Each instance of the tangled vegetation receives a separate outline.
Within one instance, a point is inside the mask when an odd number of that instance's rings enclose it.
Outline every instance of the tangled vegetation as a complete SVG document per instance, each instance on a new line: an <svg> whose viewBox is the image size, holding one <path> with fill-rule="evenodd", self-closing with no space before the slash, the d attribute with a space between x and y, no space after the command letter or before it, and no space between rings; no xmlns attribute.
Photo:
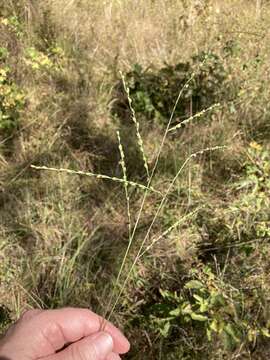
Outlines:
<svg viewBox="0 0 270 360"><path fill-rule="evenodd" d="M89 307L111 319L124 330L133 346L126 359L267 359L270 355L270 211L270 180L269 33L270 7L269 3L243 0L174 1L170 0L94 1L46 0L42 2L23 0L0 3L0 327L3 332L25 309L70 306Z"/></svg>
<svg viewBox="0 0 270 360"><path fill-rule="evenodd" d="M139 64L135 64L133 70L125 74L126 84L129 89L133 108L135 113L147 119L158 120L162 120L166 124L173 110L174 104L178 102L174 112L175 118L179 121L188 118L191 112L198 113L216 103L225 100L225 96L229 97L229 92L228 85L226 86L227 75L221 61L218 56L211 52L205 53L203 52L198 55L192 57L192 62L180 63L163 67L156 72L150 72L150 69L144 70ZM129 106L126 91L121 80L116 85L114 93L115 100L112 107L112 114L118 116L123 122L129 113ZM177 98L179 93L179 89L183 89L181 100L177 102Z"/></svg>

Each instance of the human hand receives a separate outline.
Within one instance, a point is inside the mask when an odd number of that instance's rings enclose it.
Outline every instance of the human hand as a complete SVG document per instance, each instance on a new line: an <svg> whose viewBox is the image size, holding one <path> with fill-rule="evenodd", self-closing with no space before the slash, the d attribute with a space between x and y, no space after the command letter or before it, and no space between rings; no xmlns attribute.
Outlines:
<svg viewBox="0 0 270 360"><path fill-rule="evenodd" d="M6 334L0 341L0 360L106 360L121 360L119 354L123 354L127 352L130 346L128 341L116 327L109 323L104 327L104 331L99 331L104 320L100 317L87 309L65 308L57 310L32 310L27 312L10 328Z"/></svg>

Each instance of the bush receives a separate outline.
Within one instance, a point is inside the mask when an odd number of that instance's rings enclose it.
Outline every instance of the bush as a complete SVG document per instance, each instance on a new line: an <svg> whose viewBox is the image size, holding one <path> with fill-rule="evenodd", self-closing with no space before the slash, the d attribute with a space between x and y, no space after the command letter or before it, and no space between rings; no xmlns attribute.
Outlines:
<svg viewBox="0 0 270 360"><path fill-rule="evenodd" d="M154 330L158 330L163 337L167 337L172 333L173 329L189 324L195 328L205 332L204 336L210 341L220 340L226 350L232 350L244 343L255 343L258 336L270 337L269 328L262 326L253 319L250 307L250 298L240 289L236 289L213 273L209 266L199 267L195 269L191 269L190 274L191 278L180 292L174 292L167 290L160 290L163 301L152 306L152 313L150 317L150 322Z"/></svg>
<svg viewBox="0 0 270 360"><path fill-rule="evenodd" d="M25 103L25 97L23 93L19 88L13 81L11 78L11 73L9 68L7 66L0 68L0 131L8 132L15 128L18 124L20 110L24 107Z"/></svg>
<svg viewBox="0 0 270 360"><path fill-rule="evenodd" d="M9 16L5 17L0 17L0 25L2 45L0 48L0 133L6 135L18 126L19 114L25 104L25 96L23 92L16 83L14 78L14 61L16 58L16 65L18 70L18 62L17 58L19 50L19 45L18 45L23 33L21 24L16 16Z"/></svg>
<svg viewBox="0 0 270 360"><path fill-rule="evenodd" d="M166 123L171 114L180 91L183 91L181 99L177 105L175 112L175 116L178 122L185 119L193 113L198 112L222 100L227 92L226 85L227 74L223 66L220 58L215 54L211 52L203 52L198 55L192 57L191 61L184 63L181 62L175 65L167 65L159 70L149 69L144 70L139 64L135 64L133 70L125 75L125 80L130 92L130 95L135 113L142 115L149 120L157 118ZM130 112L127 95L121 80L114 87L114 100L112 108L112 114L125 121L130 116Z"/></svg>

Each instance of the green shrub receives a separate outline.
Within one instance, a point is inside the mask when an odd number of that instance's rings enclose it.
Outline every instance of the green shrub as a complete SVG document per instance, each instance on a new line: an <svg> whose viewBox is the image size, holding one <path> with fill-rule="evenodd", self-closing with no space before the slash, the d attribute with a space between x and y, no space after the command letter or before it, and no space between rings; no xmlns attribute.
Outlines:
<svg viewBox="0 0 270 360"><path fill-rule="evenodd" d="M8 132L15 128L18 124L20 110L24 107L25 103L25 96L19 88L13 81L11 78L11 74L10 69L6 66L0 68L0 131Z"/></svg>
<svg viewBox="0 0 270 360"><path fill-rule="evenodd" d="M39 50L33 46L25 49L24 56L24 60L25 64L29 67L34 74L43 75L48 74L52 76L60 73L63 64L65 60L65 55L63 49L57 44L53 44L55 45L43 51Z"/></svg>
<svg viewBox="0 0 270 360"><path fill-rule="evenodd" d="M34 71L41 70L50 70L54 68L54 64L52 60L49 57L49 56L40 51L33 47L29 47L31 48L26 49L25 60L26 64L30 66Z"/></svg>
<svg viewBox="0 0 270 360"><path fill-rule="evenodd" d="M23 35L23 27L17 16L9 16L0 18L0 24L6 28L9 31L13 32L17 37L17 38L21 38Z"/></svg>
<svg viewBox="0 0 270 360"><path fill-rule="evenodd" d="M244 343L255 343L258 336L270 337L269 327L256 323L256 319L252 318L252 313L250 307L250 298L240 289L236 289L227 282L224 282L221 277L214 274L209 266L200 266L190 271L190 278L185 284L182 290L178 292L167 290L160 290L162 301L152 306L149 318L149 322L152 329L159 332L164 337L168 337L172 335L174 329L188 326L188 324L194 328L203 332L202 336L206 338L209 342L219 340L227 350L232 350Z"/></svg>
<svg viewBox="0 0 270 360"><path fill-rule="evenodd" d="M0 47L0 61L3 60L7 59L7 58L9 54L8 49L5 47Z"/></svg>
<svg viewBox="0 0 270 360"><path fill-rule="evenodd" d="M246 153L246 161L244 164L244 170L243 174L239 180L234 186L236 189L236 200L230 205L232 219L231 220L232 225L231 230L237 234L239 240L244 240L247 242L254 239L259 239L261 240L269 238L270 234L270 217L269 213L270 201L270 153L268 148L255 142L251 142ZM251 250L253 246L252 244L247 246L247 249Z"/></svg>
<svg viewBox="0 0 270 360"><path fill-rule="evenodd" d="M130 96L132 100L132 104L136 114L141 114L147 119L159 118L166 123L171 114L180 91L183 89L181 100L177 105L175 112L175 116L179 122L183 120L191 115L191 108L193 114L206 108L223 99L227 91L226 84L227 74L222 64L221 60L216 54L209 52L207 53L203 52L198 55L192 57L191 61L174 65L167 65L156 72L153 68L144 70L139 64L135 64L133 70L125 75L126 83L130 91ZM130 111L126 92L121 81L119 81L114 88L114 100L112 108L112 113L124 121L130 116Z"/></svg>

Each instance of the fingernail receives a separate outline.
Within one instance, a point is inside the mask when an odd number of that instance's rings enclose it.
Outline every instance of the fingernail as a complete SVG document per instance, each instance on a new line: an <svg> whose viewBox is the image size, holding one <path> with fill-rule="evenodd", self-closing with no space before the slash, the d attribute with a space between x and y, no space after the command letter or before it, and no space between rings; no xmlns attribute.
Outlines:
<svg viewBox="0 0 270 360"><path fill-rule="evenodd" d="M94 339L94 343L96 348L98 352L100 357L102 358L106 356L113 351L113 340L111 336L108 333L102 332L97 335L98 336Z"/></svg>

